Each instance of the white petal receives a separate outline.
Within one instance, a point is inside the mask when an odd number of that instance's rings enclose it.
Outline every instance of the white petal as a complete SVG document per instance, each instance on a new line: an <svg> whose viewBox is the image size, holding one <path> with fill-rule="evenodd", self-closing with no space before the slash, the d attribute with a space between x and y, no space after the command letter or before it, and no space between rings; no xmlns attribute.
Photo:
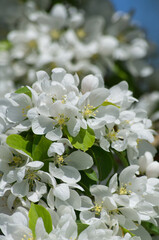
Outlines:
<svg viewBox="0 0 159 240"><path fill-rule="evenodd" d="M107 98L109 93L108 89L104 88L96 88L98 89L93 90L90 94L88 98L90 102L90 105L94 106L92 107L97 107L103 103L106 99Z"/></svg>
<svg viewBox="0 0 159 240"><path fill-rule="evenodd" d="M55 129L51 131L50 131L46 134L46 138L52 141L57 141L61 139L62 135L63 135L60 127Z"/></svg>
<svg viewBox="0 0 159 240"><path fill-rule="evenodd" d="M50 189L49 193L47 195L47 202L50 208L53 209L54 209L54 196L53 189Z"/></svg>
<svg viewBox="0 0 159 240"><path fill-rule="evenodd" d="M53 120L44 116L40 116L42 115L38 116L38 117L33 119L32 122L32 129L35 134L40 135L44 134L52 130L53 128Z"/></svg>
<svg viewBox="0 0 159 240"><path fill-rule="evenodd" d="M80 121L78 119L74 118L69 118L71 119L67 122L67 126L68 132L69 132L71 136L76 137L80 130Z"/></svg>
<svg viewBox="0 0 159 240"><path fill-rule="evenodd" d="M70 195L70 191L68 185L63 183L58 185L57 186L53 191L53 192L55 196L63 201L67 201L65 200L69 199Z"/></svg>
<svg viewBox="0 0 159 240"><path fill-rule="evenodd" d="M37 73L36 71L36 75L39 82L40 81L49 80L49 78L48 74L44 71L38 71Z"/></svg>
<svg viewBox="0 0 159 240"><path fill-rule="evenodd" d="M11 192L15 195L21 197L27 196L27 195L29 191L29 186L28 181L27 179L19 183L16 182L13 186L12 185Z"/></svg>
<svg viewBox="0 0 159 240"><path fill-rule="evenodd" d="M61 155L63 154L65 150L64 145L63 143L52 143L49 148L48 151L48 156L50 157L54 155L54 153L58 153L56 154Z"/></svg>
<svg viewBox="0 0 159 240"><path fill-rule="evenodd" d="M125 184L123 183L128 183L132 178L135 174L136 172L139 168L140 167L136 165L132 165L128 167L123 170L119 176L119 179L120 183Z"/></svg>
<svg viewBox="0 0 159 240"><path fill-rule="evenodd" d="M93 160L91 156L90 155L79 150L77 151L72 152L69 156L65 158L65 161L68 165L73 167L79 170L89 169L93 164Z"/></svg>
<svg viewBox="0 0 159 240"><path fill-rule="evenodd" d="M67 183L68 183L72 184L77 182L80 181L81 177L79 172L74 167L68 166L62 166L60 167L64 173L64 176L60 179L63 181Z"/></svg>
<svg viewBox="0 0 159 240"><path fill-rule="evenodd" d="M99 84L99 79L93 75L91 74L89 75L88 75L82 79L81 84L81 89L82 93L84 93L92 91L92 90L97 88Z"/></svg>
<svg viewBox="0 0 159 240"><path fill-rule="evenodd" d="M52 70L52 74L51 77L53 81L61 82L63 79L66 73L66 71L62 68L56 68Z"/></svg>
<svg viewBox="0 0 159 240"><path fill-rule="evenodd" d="M32 161L34 162L29 162L26 166L32 169L37 170L43 167L44 165L44 163L40 161Z"/></svg>

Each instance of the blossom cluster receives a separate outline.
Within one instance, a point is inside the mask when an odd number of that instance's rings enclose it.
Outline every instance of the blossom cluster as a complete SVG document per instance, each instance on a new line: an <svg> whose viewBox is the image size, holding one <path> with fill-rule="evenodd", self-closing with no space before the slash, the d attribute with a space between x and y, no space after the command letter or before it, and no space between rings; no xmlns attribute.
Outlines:
<svg viewBox="0 0 159 240"><path fill-rule="evenodd" d="M31 84L37 70L43 69L50 74L52 68L57 66L62 67L72 73L77 72L83 76L90 73L95 74L100 73L105 74L116 71L116 62L120 62L124 63L124 67L129 73L135 77L146 77L152 74L153 70L143 59L151 53L151 45L146 39L145 34L141 29L131 22L131 14L122 14L117 12L113 12L110 18L105 20L102 16L88 16L84 10L79 10L74 7L67 7L62 4L57 4L48 12L37 10L34 2L28 2L24 10L23 18L16 29L9 32L7 39L6 46L1 53L0 61L1 73L0 77L3 82L3 86L7 81L6 90L0 90L5 93L8 87L14 88L13 81L20 85Z"/></svg>
<svg viewBox="0 0 159 240"><path fill-rule="evenodd" d="M144 227L147 223L157 226L159 199L159 163L152 160L157 150L152 146L154 132L151 128L151 120L148 119L145 111L134 106L137 101L128 88L128 84L124 81L108 89L104 87L104 81L100 75L87 75L80 81L77 74L72 75L62 68L53 68L51 77L44 71L37 72L37 79L31 87L25 86L13 92L6 94L4 98L0 98L0 143L0 169L1 173L0 180L0 202L1 206L0 223L2 234L0 239L19 240L46 240L61 239L68 240L72 239L85 240L107 239L112 240L148 240L152 238Z"/></svg>

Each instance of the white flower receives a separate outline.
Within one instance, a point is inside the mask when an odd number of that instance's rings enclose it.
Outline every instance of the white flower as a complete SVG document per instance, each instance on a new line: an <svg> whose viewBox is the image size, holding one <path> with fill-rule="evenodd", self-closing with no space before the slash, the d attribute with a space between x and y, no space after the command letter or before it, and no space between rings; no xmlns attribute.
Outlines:
<svg viewBox="0 0 159 240"><path fill-rule="evenodd" d="M145 152L145 154L139 158L139 163L138 161L140 168L141 169L139 169L142 174L146 174L148 178L149 177L159 177L159 164L158 162L153 160L153 156L151 152Z"/></svg>
<svg viewBox="0 0 159 240"><path fill-rule="evenodd" d="M73 184L81 180L80 174L78 170L81 170L88 169L93 165L93 161L91 156L86 153L83 152L79 150L73 152L69 155L65 157L63 156L64 150L62 154L58 155L57 155L53 158L54 162L55 163L50 163L49 167L51 175L63 181L68 183ZM51 156L53 156L53 152L51 152L51 148L52 150L54 146L61 145L62 147L62 144L58 143L53 143L50 147L48 151L48 155ZM58 167L55 166L57 165Z"/></svg>
<svg viewBox="0 0 159 240"><path fill-rule="evenodd" d="M27 118L27 113L30 108L32 108L33 104L31 99L28 95L24 94L12 94L8 100L12 103L11 104L10 107L9 105L6 111L6 117L9 122L17 124L22 125L20 128L24 130L28 130L30 127L30 122ZM17 129L18 131L18 127L17 125Z"/></svg>
<svg viewBox="0 0 159 240"><path fill-rule="evenodd" d="M29 227L28 214L27 210L23 208L19 208L14 214L10 216L5 214L0 213L0 227L4 235L5 236L1 238L3 239L15 240L29 239L33 239L33 234L30 228ZM42 218L38 218L36 225L35 231L36 233L36 240L46 239L48 236L47 232L46 232Z"/></svg>
<svg viewBox="0 0 159 240"><path fill-rule="evenodd" d="M39 169L43 167L44 163L39 161L28 162L22 169L21 167L20 176L22 177L15 182L14 181L11 187L11 191L15 196L22 197L26 196L30 201L35 202L39 201L42 196L47 192L46 184L40 181L42 177L40 176L42 175L41 172L38 172ZM49 177L44 175L44 179L46 178L47 181L50 182L50 178ZM56 180L52 180L52 182L54 185L54 181ZM47 179L48 177L48 181Z"/></svg>

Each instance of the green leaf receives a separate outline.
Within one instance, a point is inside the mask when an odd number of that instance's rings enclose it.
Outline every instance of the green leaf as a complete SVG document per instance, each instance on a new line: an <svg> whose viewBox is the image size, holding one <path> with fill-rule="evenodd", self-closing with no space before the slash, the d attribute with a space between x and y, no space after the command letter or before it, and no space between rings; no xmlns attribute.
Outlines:
<svg viewBox="0 0 159 240"><path fill-rule="evenodd" d="M52 141L49 140L43 136L35 135L34 137L32 149L32 154L33 160L36 160L43 161L43 160L48 158L47 152L52 142Z"/></svg>
<svg viewBox="0 0 159 240"><path fill-rule="evenodd" d="M118 108L120 108L120 106L118 106L115 104L108 101L104 101L103 103L95 108L93 108L93 111L97 110L100 106L105 106L112 105Z"/></svg>
<svg viewBox="0 0 159 240"><path fill-rule="evenodd" d="M23 87L15 91L15 93L20 93L18 94L23 93L27 95L31 98L32 96L32 94L30 90L26 87Z"/></svg>
<svg viewBox="0 0 159 240"><path fill-rule="evenodd" d="M27 140L23 137L21 135L15 134L11 134L13 135L9 135L7 138L6 143L11 147L15 149L21 150L27 154L31 157L32 157L32 142L28 140Z"/></svg>
<svg viewBox="0 0 159 240"><path fill-rule="evenodd" d="M29 211L29 227L32 231L34 239L36 237L36 233L35 231L36 225L38 218L42 218L42 220L43 220L46 232L49 233L52 231L52 221L50 213L42 206L41 205L37 205L33 203L31 203L31 207Z"/></svg>
<svg viewBox="0 0 159 240"><path fill-rule="evenodd" d="M81 223L80 221L77 221L78 235L88 227L89 225Z"/></svg>
<svg viewBox="0 0 159 240"><path fill-rule="evenodd" d="M123 234L124 236L127 232L128 233L132 236L131 237L137 236L130 231L123 227L121 227Z"/></svg>
<svg viewBox="0 0 159 240"><path fill-rule="evenodd" d="M159 235L159 227L154 225L154 224L147 222L142 222L142 225L150 234Z"/></svg>
<svg viewBox="0 0 159 240"><path fill-rule="evenodd" d="M86 175L85 171L80 171L81 177L81 181L80 179L79 185L84 189L85 193L85 195L90 196L88 197L92 197L91 193L90 192L90 187L95 184L96 184L96 181L92 180L91 178Z"/></svg>
<svg viewBox="0 0 159 240"><path fill-rule="evenodd" d="M95 139L95 135L93 130L91 128L87 127L87 129L85 129L81 128L79 133L76 137L72 137L69 133L66 127L65 127L64 131L66 134L68 138L74 147L83 151L87 151L94 143Z"/></svg>
<svg viewBox="0 0 159 240"><path fill-rule="evenodd" d="M0 41L0 51L5 51L11 48L12 45L11 44L9 41Z"/></svg>
<svg viewBox="0 0 159 240"><path fill-rule="evenodd" d="M118 108L120 108L120 106L116 106L118 105L112 103L108 101L104 101L100 106L105 106L112 105Z"/></svg>
<svg viewBox="0 0 159 240"><path fill-rule="evenodd" d="M84 171L88 178L90 178L92 180L97 182L98 180L98 178L95 171L93 169L89 169Z"/></svg>
<svg viewBox="0 0 159 240"><path fill-rule="evenodd" d="M130 166L129 165L128 160L126 155L126 151L120 152L119 152L115 150L114 151L118 157L121 161L124 167Z"/></svg>
<svg viewBox="0 0 159 240"><path fill-rule="evenodd" d="M110 173L112 169L113 163L113 157L111 152L107 152L105 151L101 148L97 146L93 146L88 152L93 157L95 165L97 166L99 177L99 181L103 181Z"/></svg>

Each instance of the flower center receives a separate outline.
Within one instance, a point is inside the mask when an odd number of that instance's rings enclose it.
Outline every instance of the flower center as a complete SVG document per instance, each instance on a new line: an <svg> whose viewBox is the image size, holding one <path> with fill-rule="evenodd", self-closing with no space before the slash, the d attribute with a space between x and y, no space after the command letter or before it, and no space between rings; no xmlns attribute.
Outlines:
<svg viewBox="0 0 159 240"><path fill-rule="evenodd" d="M131 190L127 190L127 186L128 184L125 184L121 186L119 190L119 195L129 195L133 192ZM130 183L129 183L130 186L132 184Z"/></svg>
<svg viewBox="0 0 159 240"><path fill-rule="evenodd" d="M79 28L76 32L77 36L81 39L85 38L86 37L86 33L83 28Z"/></svg>
<svg viewBox="0 0 159 240"><path fill-rule="evenodd" d="M65 125L65 123L70 119L67 117L63 115L65 114L59 114L59 116L57 117L55 117L55 119L60 127L63 128L61 127Z"/></svg>
<svg viewBox="0 0 159 240"><path fill-rule="evenodd" d="M99 217L102 210L103 205L102 207L102 205L103 201L101 204L95 203L95 206L90 210L96 213L94 214L98 217Z"/></svg>
<svg viewBox="0 0 159 240"><path fill-rule="evenodd" d="M58 40L59 39L61 34L60 31L59 31L55 29L53 29L50 33L51 37L55 40Z"/></svg>
<svg viewBox="0 0 159 240"><path fill-rule="evenodd" d="M22 240L34 240L32 233L29 233L29 236L25 234L23 236L21 239Z"/></svg>
<svg viewBox="0 0 159 240"><path fill-rule="evenodd" d="M25 117L27 116L27 111L32 107L29 105L23 108L22 109L22 116Z"/></svg>
<svg viewBox="0 0 159 240"><path fill-rule="evenodd" d="M36 180L40 180L40 178L36 175L36 171L34 170L28 170L26 175L25 178L32 182L32 181Z"/></svg>
<svg viewBox="0 0 159 240"><path fill-rule="evenodd" d="M113 129L107 133L106 136L111 142L113 141L117 141L118 139L117 134L118 133L113 130L115 129Z"/></svg>
<svg viewBox="0 0 159 240"><path fill-rule="evenodd" d="M9 163L9 167L10 166L20 167L20 166L23 162L23 160L21 156L13 156L13 158L9 160L8 165Z"/></svg>
<svg viewBox="0 0 159 240"><path fill-rule="evenodd" d="M86 118L91 117L95 117L96 115L94 112L94 107L92 105L88 104L88 105L84 107L83 116Z"/></svg>
<svg viewBox="0 0 159 240"><path fill-rule="evenodd" d="M36 40L30 40L28 43L29 48L33 49L37 47L37 43Z"/></svg>
<svg viewBox="0 0 159 240"><path fill-rule="evenodd" d="M65 96L62 96L62 101L61 99L62 104L65 104L67 99L67 95L63 95Z"/></svg>
<svg viewBox="0 0 159 240"><path fill-rule="evenodd" d="M57 163L61 165L63 165L64 161L64 159L62 155L57 155Z"/></svg>
<svg viewBox="0 0 159 240"><path fill-rule="evenodd" d="M23 161L21 157L19 156L14 156L13 159L13 164L17 167L21 165Z"/></svg>

